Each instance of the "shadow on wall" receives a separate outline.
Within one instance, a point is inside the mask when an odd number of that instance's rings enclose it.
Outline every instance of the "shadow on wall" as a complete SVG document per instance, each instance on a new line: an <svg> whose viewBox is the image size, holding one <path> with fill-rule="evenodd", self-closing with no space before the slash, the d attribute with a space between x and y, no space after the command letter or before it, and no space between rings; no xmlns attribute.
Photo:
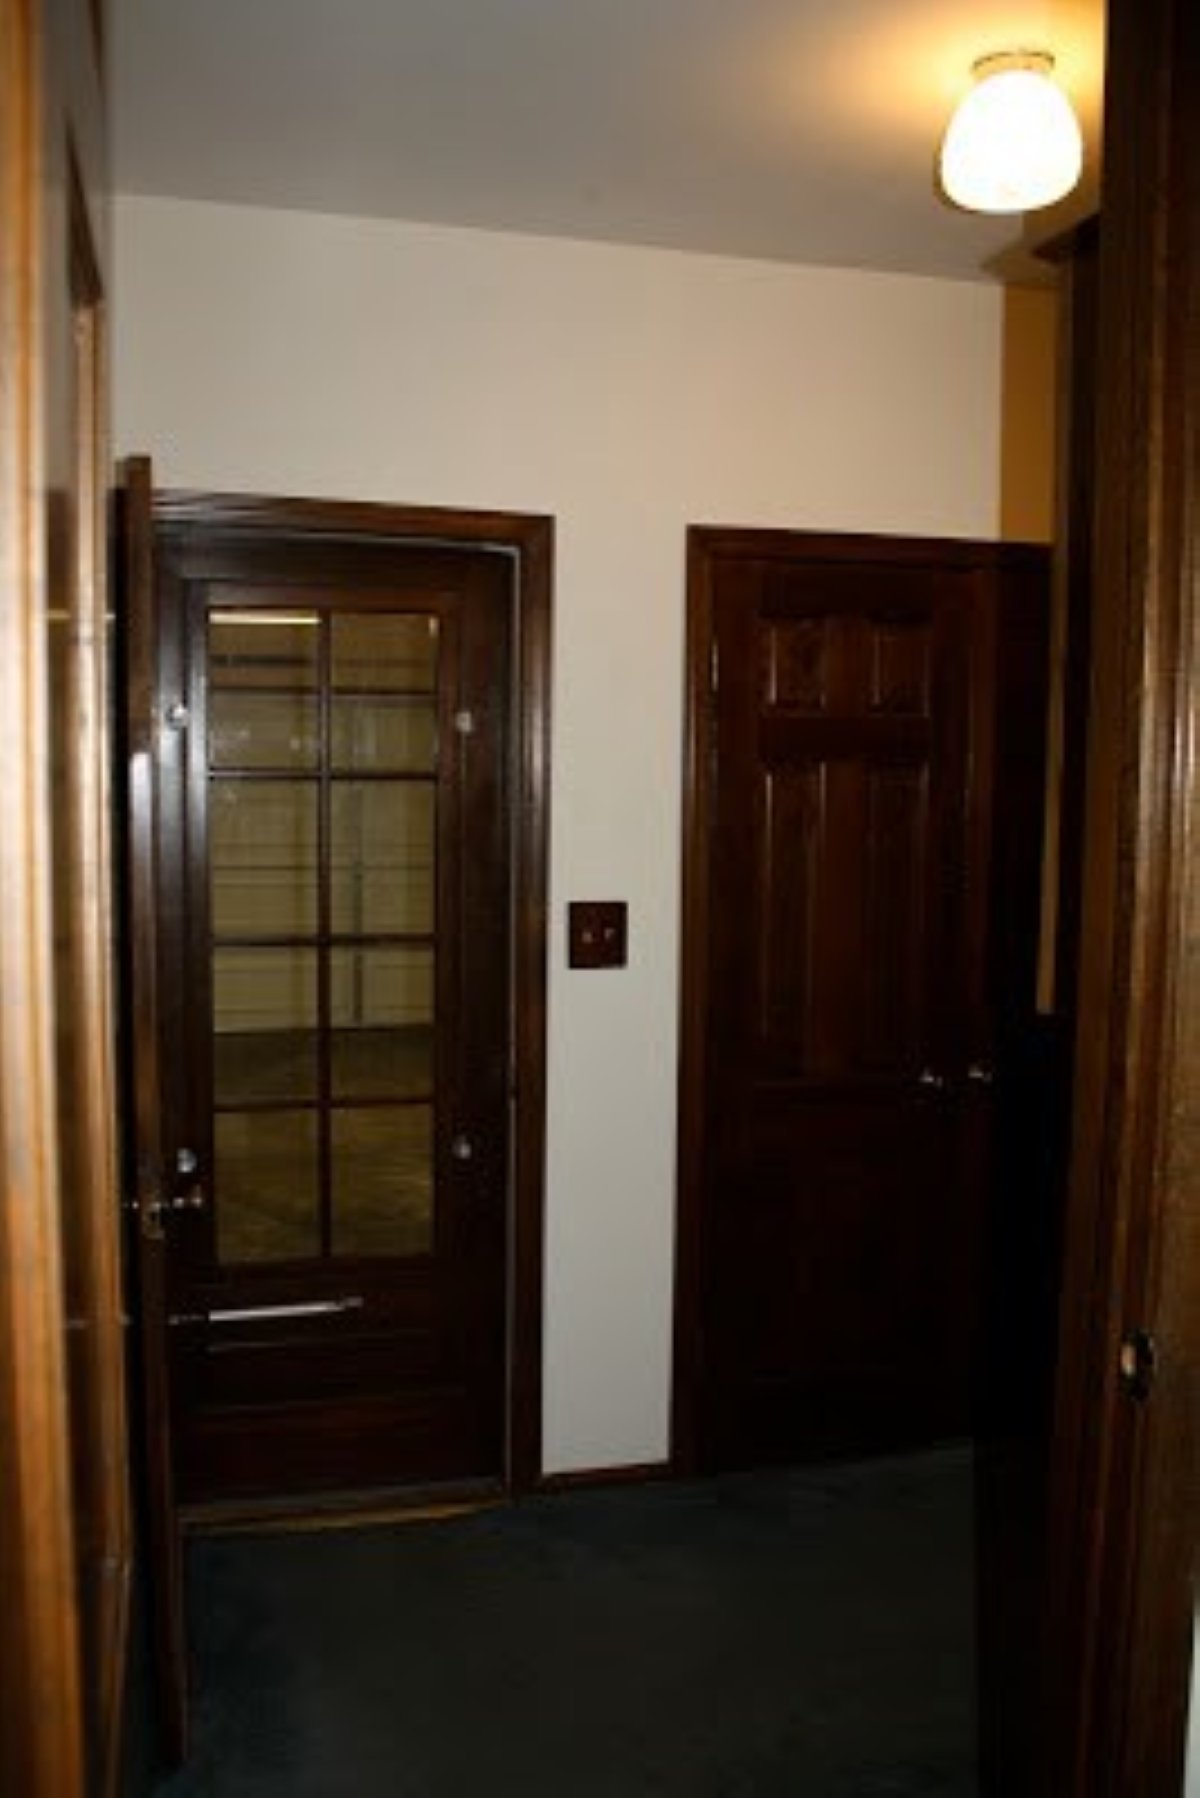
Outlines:
<svg viewBox="0 0 1200 1798"><path fill-rule="evenodd" d="M1054 535L1056 435L1056 363L1058 300L1056 289L1010 287L1005 290L1003 335L1001 428L1000 533L1003 540L1050 543Z"/></svg>
<svg viewBox="0 0 1200 1798"><path fill-rule="evenodd" d="M1000 468L1000 536L1007 541L1053 543L1056 525L1058 291L1056 287L1030 288L1011 286L1005 289L1003 323ZM1047 726L1046 846L1043 874L1042 928L1038 973L1038 1009L1048 1012L1054 1009L1054 950L1057 924L1060 797L1063 755L1064 595L1056 587L1051 600L1049 711Z"/></svg>

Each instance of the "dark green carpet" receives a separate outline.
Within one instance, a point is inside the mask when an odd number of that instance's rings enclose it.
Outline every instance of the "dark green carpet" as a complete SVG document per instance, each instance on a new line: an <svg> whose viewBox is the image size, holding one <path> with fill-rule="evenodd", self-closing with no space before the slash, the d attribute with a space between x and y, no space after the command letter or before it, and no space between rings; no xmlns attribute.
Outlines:
<svg viewBox="0 0 1200 1798"><path fill-rule="evenodd" d="M196 1670L194 1753L189 1767L157 1789L180 1798L672 1798L975 1798L971 1466L965 1450L915 1459L546 1498L459 1520L319 1534L221 1538L196 1542L189 1557Z"/></svg>

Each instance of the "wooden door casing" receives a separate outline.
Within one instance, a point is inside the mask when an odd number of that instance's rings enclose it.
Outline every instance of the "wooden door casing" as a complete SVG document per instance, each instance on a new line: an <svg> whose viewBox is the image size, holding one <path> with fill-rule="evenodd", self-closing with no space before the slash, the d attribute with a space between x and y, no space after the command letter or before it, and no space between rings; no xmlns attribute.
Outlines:
<svg viewBox="0 0 1200 1798"><path fill-rule="evenodd" d="M5 1473L0 1529L0 1786L36 1798L90 1798L114 1789L119 1748L130 1569L111 966L113 917L108 778L110 737L109 632L104 525L107 484L107 197L101 8L75 0L0 6L0 173L5 228L0 238L0 563L0 797L5 849L0 859L0 1167L0 1461Z"/></svg>
<svg viewBox="0 0 1200 1798"><path fill-rule="evenodd" d="M1200 12L1186 0L1110 0L1107 10L1104 187L1095 273L1094 355L1082 378L1094 391L1094 435L1072 476L1078 485L1067 575L1082 580L1090 624L1074 1100L1053 1457L1044 1761L1038 1798L1177 1798L1185 1778L1200 1505L1200 1179L1195 746L1200 706L1196 549L1200 372ZM1132 1379L1122 1346L1138 1330L1156 1344L1157 1366Z"/></svg>
<svg viewBox="0 0 1200 1798"><path fill-rule="evenodd" d="M155 502L159 581L167 617L182 626L164 631L159 650L160 710L191 698L203 730L203 686L189 692L188 640L205 608L206 582L216 596L236 563L239 582L269 581L301 571L314 597L331 580L345 588L346 557L356 555L377 604L386 606L387 567L452 565L456 554L503 577L514 659L515 709L504 759L509 792L477 787L476 810L510 842L514 868L501 893L476 892L461 966L446 977L472 980L483 957L510 1011L515 1091L508 1080L508 1024L501 1031L505 1051L489 1070L493 1104L512 1114L512 1138L480 1172L494 1189L495 1204L465 1215L459 1234L478 1243L485 1216L504 1235L496 1262L511 1254L502 1318L485 1326L507 1401L482 1460L493 1483L528 1486L538 1473L542 1122L544 1081L545 787L547 769L550 521L499 514L439 513L370 505L160 493ZM168 1310L181 1321L169 1332L176 1408L174 1431L180 1501L191 1516L217 1500L248 1505L301 1502L304 1489L343 1492L455 1475L464 1468L433 1435L414 1391L371 1444L371 1404L357 1415L337 1377L309 1395L328 1412L326 1450L316 1452L282 1424L279 1381L288 1375L287 1359L259 1352L257 1431L247 1431L222 1387L229 1354L207 1364L184 1351L191 1323L209 1305L229 1309L228 1280L182 1278L178 1252L168 1270ZM206 979L188 986L174 974L163 982L161 1013L165 1068L181 1062L164 1100L169 1161L180 1144L194 1145L207 1082L192 1086L179 1045L192 1042L205 1006ZM163 851L157 877L161 918L192 923L204 938L204 919L187 903L187 845L179 830L188 765L187 732L160 733ZM425 1330L415 1268L395 1263L390 1313L414 1342ZM208 1228L201 1213L170 1218L167 1237L187 1235L192 1263ZM492 657L485 643L463 640L461 666L479 684ZM287 1270L281 1266L261 1284L266 1302L286 1300ZM375 1351L346 1331L343 1344L350 1358ZM199 1437L179 1417L189 1405L206 1420ZM167 962L186 960L190 947L179 941L164 950ZM304 1356L292 1355L292 1377Z"/></svg>
<svg viewBox="0 0 1200 1798"><path fill-rule="evenodd" d="M982 1271L995 1221L988 1200L991 1138L1011 1037L1032 1008L1039 847L1045 558L1037 553L927 542L700 531L692 532L692 669L685 929L676 1449L685 1464L718 1465L895 1446L963 1434L970 1428L987 1322ZM999 752L1010 784L1007 807L990 805Z"/></svg>

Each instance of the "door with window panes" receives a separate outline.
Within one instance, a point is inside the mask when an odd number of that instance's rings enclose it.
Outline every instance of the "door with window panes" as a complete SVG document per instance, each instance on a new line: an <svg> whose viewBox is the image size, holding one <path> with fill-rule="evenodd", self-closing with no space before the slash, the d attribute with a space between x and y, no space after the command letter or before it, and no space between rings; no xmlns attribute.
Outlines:
<svg viewBox="0 0 1200 1798"><path fill-rule="evenodd" d="M505 1398L509 900L508 851L509 561L498 553L373 545L207 539L196 532L163 533L158 570L161 632L160 875L174 1013L167 1017L170 1141L175 1144L168 1232L169 1323L179 1499L183 1504L502 1474Z"/></svg>

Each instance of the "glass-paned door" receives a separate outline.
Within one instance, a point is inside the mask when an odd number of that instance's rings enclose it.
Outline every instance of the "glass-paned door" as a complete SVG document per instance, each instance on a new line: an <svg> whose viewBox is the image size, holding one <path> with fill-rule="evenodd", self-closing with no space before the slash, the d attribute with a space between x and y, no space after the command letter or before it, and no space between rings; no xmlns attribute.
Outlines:
<svg viewBox="0 0 1200 1798"><path fill-rule="evenodd" d="M510 564L489 552L405 551L370 543L201 548L186 540L166 543L167 671L178 665L181 731L163 766L167 891L178 890L176 1009L185 1050L168 1070L174 1139L189 1148L170 1232L180 1487L184 1501L500 1473L503 1443L508 1280Z"/></svg>
<svg viewBox="0 0 1200 1798"><path fill-rule="evenodd" d="M208 617L208 861L210 904L216 1253L222 1264L285 1262L342 1256L409 1256L429 1252L433 1236L437 922L439 617L432 613L216 610Z"/></svg>

